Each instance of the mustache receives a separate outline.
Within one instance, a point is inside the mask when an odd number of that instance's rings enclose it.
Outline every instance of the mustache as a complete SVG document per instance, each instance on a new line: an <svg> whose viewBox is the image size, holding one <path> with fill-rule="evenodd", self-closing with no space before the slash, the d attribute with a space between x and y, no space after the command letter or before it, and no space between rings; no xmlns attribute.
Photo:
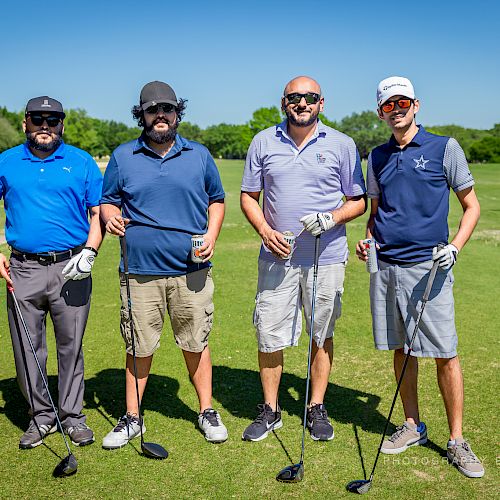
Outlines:
<svg viewBox="0 0 500 500"><path fill-rule="evenodd" d="M168 125L171 125L173 122L167 119L168 118L158 117L153 121L153 125L155 125L159 123L164 123Z"/></svg>

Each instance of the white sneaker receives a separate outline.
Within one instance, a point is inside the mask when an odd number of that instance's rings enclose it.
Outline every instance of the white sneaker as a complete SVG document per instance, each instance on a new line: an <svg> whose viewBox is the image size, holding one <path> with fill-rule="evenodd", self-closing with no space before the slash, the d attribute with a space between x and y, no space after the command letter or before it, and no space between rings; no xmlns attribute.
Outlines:
<svg viewBox="0 0 500 500"><path fill-rule="evenodd" d="M227 428L224 425L218 412L211 408L207 408L204 412L199 414L198 421L200 429L204 432L206 440L210 442L221 443L227 440L228 436Z"/></svg>
<svg viewBox="0 0 500 500"><path fill-rule="evenodd" d="M103 439L102 447L105 449L117 449L124 446L132 439L140 435L140 431L141 431L138 417L127 414L120 418L117 424L112 431L109 432ZM143 420L142 425L142 433L147 432Z"/></svg>

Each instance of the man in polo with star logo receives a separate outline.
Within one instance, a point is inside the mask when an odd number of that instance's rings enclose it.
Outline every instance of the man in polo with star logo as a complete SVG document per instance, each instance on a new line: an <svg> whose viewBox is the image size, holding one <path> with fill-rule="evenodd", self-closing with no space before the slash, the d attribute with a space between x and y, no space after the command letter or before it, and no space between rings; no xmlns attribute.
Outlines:
<svg viewBox="0 0 500 500"><path fill-rule="evenodd" d="M438 384L444 401L449 426L450 436L447 446L448 459L467 477L483 477L484 468L462 435L463 399L463 379L457 351L457 336L454 319L453 276L451 268L456 262L457 256L471 236L480 215L480 207L474 189L474 182L463 151L455 139L432 134L416 124L415 116L420 107L412 84L407 78L391 77L380 82L377 91L378 116L387 123L392 132L389 142L374 149L369 156L367 174L367 192L371 202L371 211L365 235L377 242L379 271L371 274L370 295L375 347L381 350L394 350L394 364L396 379L401 372L425 286L434 261L438 261L439 266L429 299L423 314L400 390L406 420L382 446L382 453L399 454L409 447L427 443L427 427L420 418L417 389L418 357L430 357L436 360ZM448 213L450 187L454 191L463 209L458 231L449 243ZM367 260L367 255L361 240L357 245L357 255L362 260ZM445 248L438 249L440 242Z"/></svg>

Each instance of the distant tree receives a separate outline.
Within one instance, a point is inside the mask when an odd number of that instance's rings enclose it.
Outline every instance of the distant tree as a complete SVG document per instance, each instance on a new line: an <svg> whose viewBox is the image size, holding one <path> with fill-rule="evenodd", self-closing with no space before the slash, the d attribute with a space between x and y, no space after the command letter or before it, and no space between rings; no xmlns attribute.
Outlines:
<svg viewBox="0 0 500 500"><path fill-rule="evenodd" d="M13 112L9 111L4 107L0 107L0 116L6 119L13 129L18 133L19 137L19 141L22 142L25 140L25 135L22 129L22 122L24 118L24 111L17 112Z"/></svg>
<svg viewBox="0 0 500 500"><path fill-rule="evenodd" d="M71 109L66 111L64 139L67 143L84 150L94 156L102 156L107 153L98 134L97 127L98 120L93 118L89 117L86 111L81 109Z"/></svg>
<svg viewBox="0 0 500 500"><path fill-rule="evenodd" d="M279 109L275 106L271 107L263 107L256 110L253 114L252 119L247 123L253 135L267 128L274 126L282 121L282 117Z"/></svg>
<svg viewBox="0 0 500 500"><path fill-rule="evenodd" d="M217 158L234 159L242 159L246 157L246 153L250 144L253 135L251 130L248 125L232 125L224 123L208 127L204 132L204 143L210 151L213 156Z"/></svg>
<svg viewBox="0 0 500 500"><path fill-rule="evenodd" d="M24 139L21 140L21 138L19 134L9 122L7 119L0 115L0 152L4 151L21 143Z"/></svg>
<svg viewBox="0 0 500 500"><path fill-rule="evenodd" d="M496 163L500 163L500 136L487 136L480 140L473 143L470 147L470 161L475 162Z"/></svg>
<svg viewBox="0 0 500 500"><path fill-rule="evenodd" d="M334 121L329 120L324 114L320 113L319 116L319 118L323 124L324 124L335 129L338 129L338 124Z"/></svg>
<svg viewBox="0 0 500 500"><path fill-rule="evenodd" d="M187 122L182 121L179 125L178 130L179 134L189 140L195 141L203 144L203 136L204 134L202 129L198 125Z"/></svg>

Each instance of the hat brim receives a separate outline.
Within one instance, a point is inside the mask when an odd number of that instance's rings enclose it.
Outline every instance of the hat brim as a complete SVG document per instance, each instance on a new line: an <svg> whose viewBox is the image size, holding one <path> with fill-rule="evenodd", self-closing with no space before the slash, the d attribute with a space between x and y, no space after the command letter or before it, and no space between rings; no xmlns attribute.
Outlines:
<svg viewBox="0 0 500 500"><path fill-rule="evenodd" d="M29 111L25 111L25 116L35 113L43 113L53 115L60 117L62 118L60 119L65 119L66 115L64 112L48 110L44 108L45 109L30 109Z"/></svg>
<svg viewBox="0 0 500 500"><path fill-rule="evenodd" d="M155 100L149 101L141 105L141 110L145 110L150 107L159 104L170 104L176 107L178 106L178 103L173 100L163 99L161 100Z"/></svg>
<svg viewBox="0 0 500 500"><path fill-rule="evenodd" d="M417 97L413 96L406 95L400 92L399 92L386 96L384 96L384 100L380 102L379 102L378 106L379 108L383 105L390 99L396 96L400 96L404 97L408 99L415 100L416 98Z"/></svg>

